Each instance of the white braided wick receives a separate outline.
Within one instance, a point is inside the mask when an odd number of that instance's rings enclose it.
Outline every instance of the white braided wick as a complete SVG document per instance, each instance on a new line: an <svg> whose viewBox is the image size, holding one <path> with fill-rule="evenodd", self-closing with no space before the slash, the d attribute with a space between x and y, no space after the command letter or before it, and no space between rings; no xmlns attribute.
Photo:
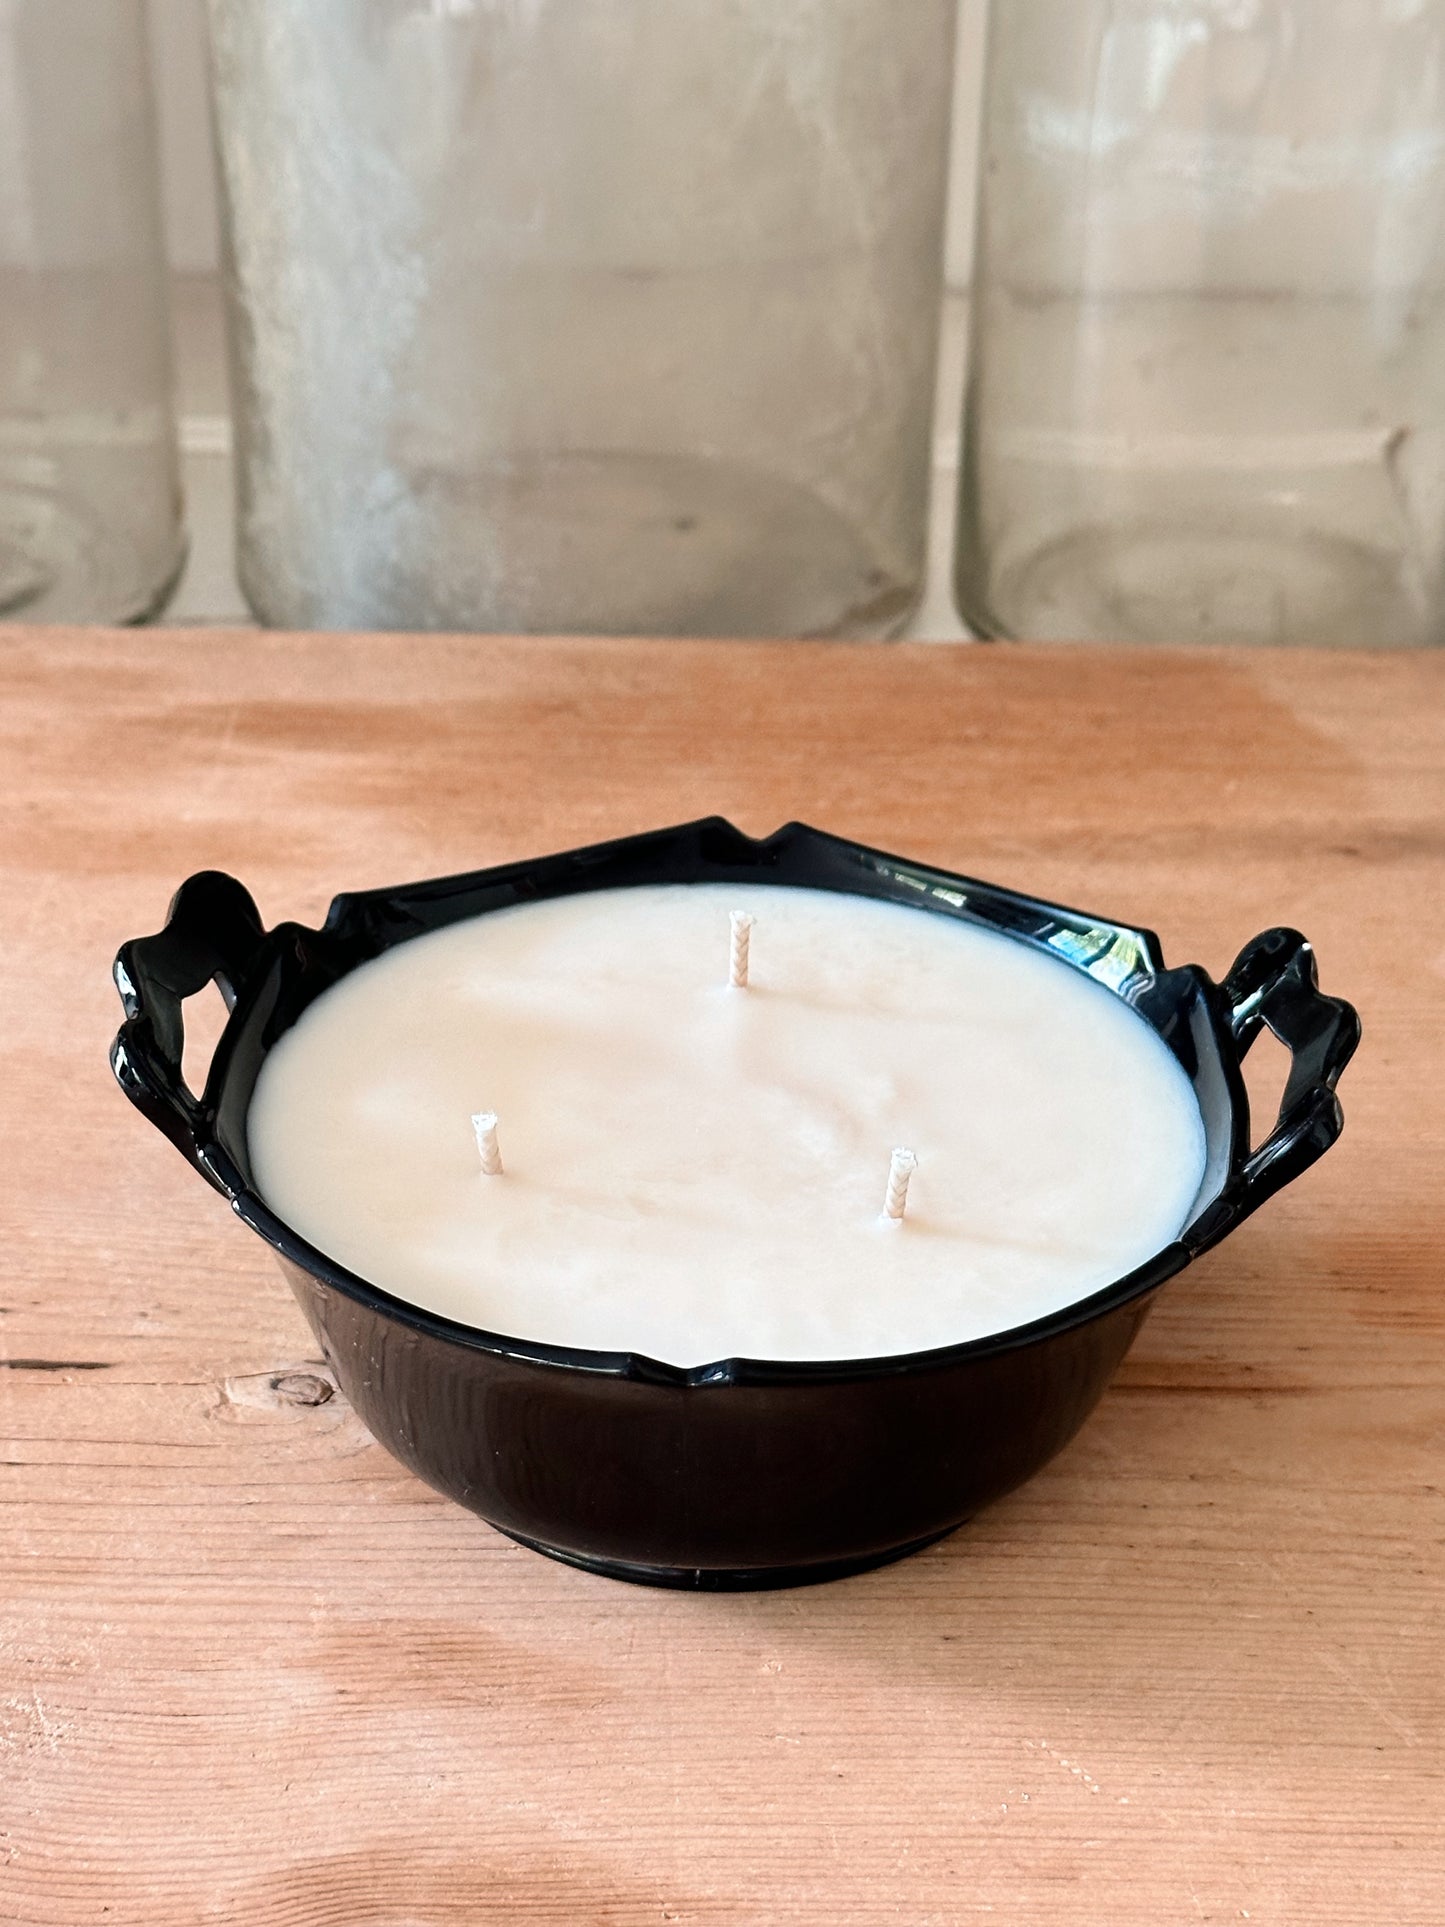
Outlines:
<svg viewBox="0 0 1445 1927"><path fill-rule="evenodd" d="M901 1223L905 1214L910 1179L917 1167L918 1158L912 1150L900 1147L893 1149L884 1208L884 1218L895 1223Z"/></svg>
<svg viewBox="0 0 1445 1927"><path fill-rule="evenodd" d="M502 1175L503 1169L498 1140L498 1115L492 1111L473 1115L472 1121L483 1175L490 1177Z"/></svg>
<svg viewBox="0 0 1445 1927"><path fill-rule="evenodd" d="M753 916L745 912L735 911L730 914L730 931L731 935L729 980L731 988L747 988L749 981L750 937L755 921Z"/></svg>

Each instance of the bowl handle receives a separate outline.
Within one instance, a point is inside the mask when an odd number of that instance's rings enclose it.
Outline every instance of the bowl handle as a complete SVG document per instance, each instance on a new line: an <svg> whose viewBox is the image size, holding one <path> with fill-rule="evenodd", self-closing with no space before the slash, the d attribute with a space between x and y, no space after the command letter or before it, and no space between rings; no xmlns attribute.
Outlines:
<svg viewBox="0 0 1445 1927"><path fill-rule="evenodd" d="M1189 1242L1197 1252L1210 1246L1321 1157L1340 1135L1344 1118L1334 1088L1360 1042L1360 1021L1352 1005L1319 992L1313 947L1298 931L1279 927L1256 938L1243 950L1220 989L1241 1061L1265 1026L1290 1052L1291 1064L1276 1126L1263 1143L1248 1155L1215 1204L1198 1219Z"/></svg>
<svg viewBox="0 0 1445 1927"><path fill-rule="evenodd" d="M187 1088L182 1069L184 1032L181 1003L215 981L230 1009L265 934L255 902L239 882L222 872L204 872L187 879L173 899L163 931L124 943L113 967L126 1018L112 1046L111 1063L119 1084L134 1104L172 1141L192 1165L225 1196L234 1196L236 1186L215 1168L211 1134L212 1114Z"/></svg>

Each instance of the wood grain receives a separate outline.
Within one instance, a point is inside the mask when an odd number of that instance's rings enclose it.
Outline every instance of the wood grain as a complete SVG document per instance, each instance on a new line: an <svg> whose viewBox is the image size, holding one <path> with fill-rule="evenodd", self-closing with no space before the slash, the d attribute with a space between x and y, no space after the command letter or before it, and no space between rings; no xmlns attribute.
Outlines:
<svg viewBox="0 0 1445 1927"><path fill-rule="evenodd" d="M0 1121L0 1920L32 1927L461 1927L461 1923L1253 1923L1434 1926L1445 1916L1444 1450L1445 1446L1445 658L691 644L0 631L2 1114ZM1326 986L1360 1003L1367 1040L1342 1089L1349 1127L1337 1152L1165 1295L1116 1386L1076 1444L1036 1481L942 1545L893 1569L817 1591L701 1599L622 1588L530 1556L423 1489L371 1443L328 1381L273 1263L112 1088L104 1053L118 1016L107 968L119 940L156 927L181 877L211 864L243 875L269 918L319 916L333 891L464 868L716 810L759 833L793 817L1159 928L1169 955L1222 968L1257 929L1288 921L1316 940Z"/></svg>

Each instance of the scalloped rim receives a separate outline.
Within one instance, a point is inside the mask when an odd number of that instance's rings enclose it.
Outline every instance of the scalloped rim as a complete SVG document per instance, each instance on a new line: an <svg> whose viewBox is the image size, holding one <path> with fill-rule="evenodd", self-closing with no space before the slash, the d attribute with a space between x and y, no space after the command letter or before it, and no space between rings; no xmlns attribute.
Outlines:
<svg viewBox="0 0 1445 1927"><path fill-rule="evenodd" d="M844 1360L773 1360L736 1356L686 1368L636 1352L612 1353L515 1338L450 1320L376 1286L314 1247L266 1205L214 1139L215 1099L230 1069L230 1025L212 1064L203 1104L207 1134L198 1151L207 1173L228 1198L236 1215L284 1260L323 1286L431 1338L472 1351L558 1369L674 1387L821 1385L925 1373L1050 1341L1145 1297L1188 1266L1202 1249L1178 1238L1130 1274L1038 1320L934 1350ZM266 933L268 946L285 936L335 934L367 907L422 893L442 895L524 879L543 865L587 865L622 853L641 852L691 833L724 835L740 851L760 856L803 840L966 898L973 891L1043 916L1111 932L1138 945L1138 977L1155 978L1166 969L1158 938L1153 931L875 849L792 820L766 838L749 838L723 816L711 817L491 868L334 896L320 929L284 922ZM1236 1065L1224 1059L1236 1121L1245 1090ZM1089 967L1054 951L1055 956L1119 996L1119 988L1100 979ZM1218 998L1218 988L1201 969L1190 967L1204 990ZM1222 1196L1237 1177L1239 1160L1235 1154ZM1018 941L1048 948L1029 937L1001 930ZM614 885L583 883L577 894Z"/></svg>

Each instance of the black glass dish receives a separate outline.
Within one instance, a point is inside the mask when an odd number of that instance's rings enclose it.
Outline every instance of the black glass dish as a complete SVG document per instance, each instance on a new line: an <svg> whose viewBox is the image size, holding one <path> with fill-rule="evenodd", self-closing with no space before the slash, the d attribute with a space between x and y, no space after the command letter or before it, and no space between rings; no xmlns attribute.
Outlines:
<svg viewBox="0 0 1445 1927"><path fill-rule="evenodd" d="M114 968L126 1015L111 1057L123 1090L276 1253L339 1384L375 1437L418 1475L523 1544L596 1572L651 1584L722 1589L798 1584L867 1569L930 1543L1033 1474L1075 1434L1129 1348L1159 1287L1319 1158L1343 1128L1334 1088L1360 1037L1355 1010L1318 992L1312 949L1298 932L1276 928L1248 944L1222 985L1194 966L1165 969L1155 936L792 825L759 842L715 819L449 879L337 897L319 931L287 922L267 932L246 889L215 871L184 883L161 933L125 944ZM937 1351L864 1361L783 1363L737 1357L686 1370L640 1356L565 1349L465 1327L389 1296L311 1246L273 1213L252 1186L246 1112L264 1056L307 1006L349 971L416 935L518 903L643 884L742 882L852 893L987 927L1061 959L1125 1000L1161 1037L1191 1080L1207 1132L1206 1176L1181 1236L1116 1284L1032 1324ZM1288 1048L1292 1064L1275 1129L1253 1150L1241 1060L1264 1025ZM200 1097L182 1079L182 1001L215 981L232 1011Z"/></svg>

